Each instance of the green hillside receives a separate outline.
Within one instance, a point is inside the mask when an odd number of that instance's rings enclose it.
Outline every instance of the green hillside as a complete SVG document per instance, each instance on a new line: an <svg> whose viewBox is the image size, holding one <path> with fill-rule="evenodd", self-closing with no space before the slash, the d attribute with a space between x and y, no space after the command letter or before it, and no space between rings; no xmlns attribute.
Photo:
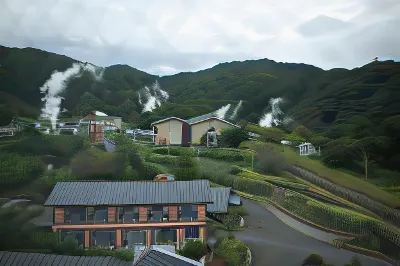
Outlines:
<svg viewBox="0 0 400 266"><path fill-rule="evenodd" d="M303 125L315 133L321 133L315 137L334 139L348 138L359 139L372 136L381 137L389 137L384 145L379 145L373 149L371 159L381 167L400 170L399 144L396 140L400 129L400 64L391 61L375 62L353 70L337 69L326 71L310 65L289 63L279 63L266 59L237 62L223 63L208 69L192 73L182 73L170 76L157 77L126 65L116 65L105 68L102 81L97 83L91 74L85 72L78 78L69 79L67 89L60 94L65 98L61 107L67 109L65 116L81 116L87 112L95 109L114 115L122 116L124 121L134 123L142 128L148 127L152 121L169 116L187 118L211 112L229 103L235 107L240 100L244 101L236 119L257 123L268 108L268 103L271 98L282 97L284 101L281 106L284 113L294 119L293 126L283 129L288 133L299 125ZM55 70L64 71L77 61L68 57L30 48L9 48L0 46L0 67L1 109L0 119L6 121L13 115L36 118L42 106L40 88ZM138 91L144 87L153 84L157 79L162 89L170 93L168 101L151 113L142 113L143 107L138 96ZM336 157L332 155L332 161L342 160L340 167L349 167L340 152ZM352 161L352 169L362 174L362 168ZM325 145L327 141L320 142L316 145Z"/></svg>

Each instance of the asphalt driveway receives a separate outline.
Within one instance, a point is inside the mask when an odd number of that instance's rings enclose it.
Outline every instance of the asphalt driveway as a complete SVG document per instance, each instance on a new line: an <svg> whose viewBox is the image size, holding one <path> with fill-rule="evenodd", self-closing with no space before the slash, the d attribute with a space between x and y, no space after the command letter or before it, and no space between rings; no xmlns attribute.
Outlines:
<svg viewBox="0 0 400 266"><path fill-rule="evenodd" d="M391 264L376 259L361 255L345 250L337 248L329 244L322 242L297 231L283 222L259 203L248 199L243 199L244 206L250 215L245 218L245 225L250 227L244 231L236 232L234 235L248 245L252 252L254 266L297 266L302 265L302 261L311 253L316 253L321 255L327 262L337 266L342 266L349 261L352 256L357 255L360 259L363 266L386 266ZM307 231L307 228L302 228L302 231ZM306 227L306 225L300 224Z"/></svg>

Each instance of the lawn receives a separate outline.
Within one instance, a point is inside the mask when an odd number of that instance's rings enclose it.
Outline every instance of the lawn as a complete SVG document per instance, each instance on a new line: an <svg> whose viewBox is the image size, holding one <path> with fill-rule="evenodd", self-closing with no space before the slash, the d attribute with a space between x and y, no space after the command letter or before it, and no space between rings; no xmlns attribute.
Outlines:
<svg viewBox="0 0 400 266"><path fill-rule="evenodd" d="M286 146L270 143L268 143L269 146L274 147L276 151L281 152L284 156L289 164L298 166L308 170L340 186L356 191L365 195L390 207L395 208L400 206L400 198L378 187L373 184L358 177L335 169L329 168L321 163L320 161L311 159L307 157L298 155L298 154L293 148ZM258 145L264 145L259 142L254 142L254 144L247 143L242 147L250 148L254 148Z"/></svg>

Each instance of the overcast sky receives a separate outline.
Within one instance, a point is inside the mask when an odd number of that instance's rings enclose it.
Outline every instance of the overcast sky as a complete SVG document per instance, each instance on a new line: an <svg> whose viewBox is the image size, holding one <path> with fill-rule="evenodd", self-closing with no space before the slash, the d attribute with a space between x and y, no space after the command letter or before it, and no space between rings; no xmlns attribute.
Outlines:
<svg viewBox="0 0 400 266"><path fill-rule="evenodd" d="M210 67L221 62L240 60L266 58L281 62L307 63L326 69L339 67L352 68L366 64L376 56L386 59L400 59L400 0L225 0L44 0L0 0L0 44L15 47L33 47L65 55L101 66L116 64L125 64L158 75L164 75L184 71L194 71Z"/></svg>

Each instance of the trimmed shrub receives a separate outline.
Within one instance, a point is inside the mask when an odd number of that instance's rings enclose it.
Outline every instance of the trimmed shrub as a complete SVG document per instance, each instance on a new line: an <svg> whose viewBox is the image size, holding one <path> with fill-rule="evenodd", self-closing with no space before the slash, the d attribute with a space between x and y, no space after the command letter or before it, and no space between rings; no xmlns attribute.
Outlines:
<svg viewBox="0 0 400 266"><path fill-rule="evenodd" d="M176 164L177 158L176 156L172 156L156 154L151 154L146 157L146 161L153 162L153 163L166 164Z"/></svg>
<svg viewBox="0 0 400 266"><path fill-rule="evenodd" d="M323 266L325 263L322 257L318 254L312 253L314 254L311 254L304 260L302 265L305 266Z"/></svg>
<svg viewBox="0 0 400 266"><path fill-rule="evenodd" d="M75 237L71 236L67 236L67 237L56 246L55 245L54 252L60 255L70 255L75 256L82 255L83 251L83 249L78 246L78 241Z"/></svg>
<svg viewBox="0 0 400 266"><path fill-rule="evenodd" d="M168 169L158 164L147 162L145 162L144 165L144 172L140 174L139 179L142 180L152 180L159 174L168 173Z"/></svg>
<svg viewBox="0 0 400 266"><path fill-rule="evenodd" d="M118 259L126 261L130 261L133 260L134 256L134 252L133 250L119 249L118 250L112 251L112 256L113 256Z"/></svg>
<svg viewBox="0 0 400 266"><path fill-rule="evenodd" d="M241 142L248 140L248 136L246 132L243 130L239 128L231 128L227 129L224 129L221 133L219 141L219 146L223 147L234 148L238 148Z"/></svg>
<svg viewBox="0 0 400 266"><path fill-rule="evenodd" d="M190 180L197 179L199 175L199 166L197 161L195 158L186 156L181 156L177 158L176 163L176 167L177 167L176 171L175 176L177 180Z"/></svg>
<svg viewBox="0 0 400 266"><path fill-rule="evenodd" d="M193 260L199 261L206 253L206 249L202 241L198 240L190 239L191 240L187 240L184 246L180 251L179 249L179 254L185 257L189 258Z"/></svg>
<svg viewBox="0 0 400 266"><path fill-rule="evenodd" d="M216 243L216 247L214 252L217 257L225 259L228 263L229 266L232 266L245 265L247 260L247 253L248 247L241 241L233 237L229 237L231 238L225 238L221 240Z"/></svg>

